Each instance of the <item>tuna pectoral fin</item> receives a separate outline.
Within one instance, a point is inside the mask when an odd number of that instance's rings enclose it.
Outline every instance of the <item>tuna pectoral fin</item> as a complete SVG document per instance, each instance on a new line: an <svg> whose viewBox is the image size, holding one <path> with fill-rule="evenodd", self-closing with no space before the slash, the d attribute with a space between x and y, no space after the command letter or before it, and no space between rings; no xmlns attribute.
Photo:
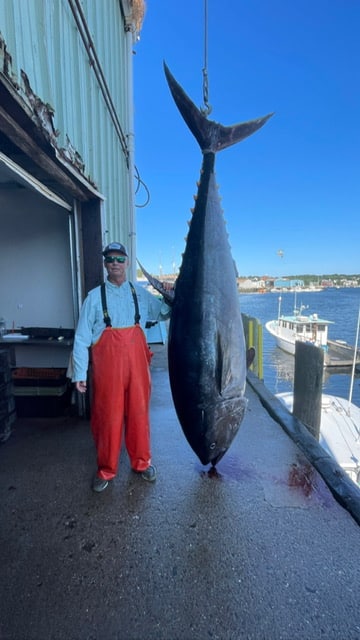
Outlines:
<svg viewBox="0 0 360 640"><path fill-rule="evenodd" d="M226 395L228 389L231 384L232 373L231 358L231 354L230 352L231 346L225 343L220 333L217 337L217 349L216 364L215 377L217 390L220 396Z"/></svg>
<svg viewBox="0 0 360 640"><path fill-rule="evenodd" d="M218 335L217 346L217 363L215 375L216 383L217 388L220 395L223 395L224 389L226 389L229 384L229 372L231 369L229 356L231 355L224 349L222 341ZM255 358L256 352L254 347L250 347L246 352L246 367L248 370Z"/></svg>
<svg viewBox="0 0 360 640"><path fill-rule="evenodd" d="M263 117L249 121L228 126L224 126L216 122L207 119L191 100L172 75L164 62L164 69L168 84L174 100L183 118L197 140L202 151L210 151L214 153L243 140L254 133L264 125L273 114L273 112Z"/></svg>

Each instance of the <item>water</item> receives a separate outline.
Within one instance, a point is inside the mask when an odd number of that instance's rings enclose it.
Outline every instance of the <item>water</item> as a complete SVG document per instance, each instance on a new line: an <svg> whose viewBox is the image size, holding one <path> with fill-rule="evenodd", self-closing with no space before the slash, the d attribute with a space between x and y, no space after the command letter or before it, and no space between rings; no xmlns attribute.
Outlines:
<svg viewBox="0 0 360 640"><path fill-rule="evenodd" d="M252 294L240 294L240 304L242 313L252 316L258 319L263 326L263 357L264 379L265 386L274 394L293 390L294 370L294 357L276 347L274 339L265 328L265 323L270 320L278 318L279 296L281 294L281 314L292 314L295 303L295 294L291 292L280 293ZM317 292L296 292L296 306L306 305L306 314L317 313L320 318L333 321L329 328L328 338L333 339L341 339L355 346L360 298L360 288L350 288L348 289L327 289ZM330 369L324 368L323 392L334 395L349 398L351 381L351 368L343 369ZM353 403L360 407L360 374L356 374L353 385L352 398Z"/></svg>

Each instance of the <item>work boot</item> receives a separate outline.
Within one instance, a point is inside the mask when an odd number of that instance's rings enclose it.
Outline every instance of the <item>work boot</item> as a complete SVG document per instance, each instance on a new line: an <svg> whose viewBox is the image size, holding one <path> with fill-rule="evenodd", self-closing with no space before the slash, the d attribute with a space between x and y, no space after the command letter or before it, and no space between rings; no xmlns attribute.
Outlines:
<svg viewBox="0 0 360 640"><path fill-rule="evenodd" d="M151 465L147 468L147 469L142 472L141 473L141 477L145 480L149 482L154 482L156 479L156 470L155 466Z"/></svg>
<svg viewBox="0 0 360 640"><path fill-rule="evenodd" d="M105 479L101 478L96 475L93 480L92 485L92 490L95 492L101 492L105 490L108 487L109 481Z"/></svg>

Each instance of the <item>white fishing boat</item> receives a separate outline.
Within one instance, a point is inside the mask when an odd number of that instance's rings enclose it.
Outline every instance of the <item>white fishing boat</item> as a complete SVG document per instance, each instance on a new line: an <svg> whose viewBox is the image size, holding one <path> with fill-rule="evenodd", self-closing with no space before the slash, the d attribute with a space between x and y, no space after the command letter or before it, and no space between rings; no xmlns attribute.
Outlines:
<svg viewBox="0 0 360 640"><path fill-rule="evenodd" d="M323 394L322 399L321 414L320 435L319 442L326 452L331 455L355 483L360 486L360 408L348 400L337 396ZM293 401L293 392L275 394L287 408L292 413Z"/></svg>
<svg viewBox="0 0 360 640"><path fill-rule="evenodd" d="M303 315L304 307L301 305L299 309L295 308L292 315L281 315L280 310L281 298L280 296L278 319L266 322L265 327L267 330L275 339L277 346L284 351L293 355L295 354L295 347L296 341L300 341L310 343L323 349L324 353L324 367L344 367L351 366L355 358L356 365L360 364L360 351L353 346L342 340L330 340L328 337L328 327L335 322L321 318L315 313L307 315Z"/></svg>

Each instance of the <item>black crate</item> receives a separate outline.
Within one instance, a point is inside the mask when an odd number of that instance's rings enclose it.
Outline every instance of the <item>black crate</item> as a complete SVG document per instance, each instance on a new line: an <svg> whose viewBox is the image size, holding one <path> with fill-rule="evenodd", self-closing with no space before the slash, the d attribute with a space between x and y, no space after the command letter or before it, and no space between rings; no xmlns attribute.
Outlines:
<svg viewBox="0 0 360 640"><path fill-rule="evenodd" d="M13 370L12 376L16 410L18 417L54 417L63 415L70 404L70 385L66 375L66 368L35 368L21 367Z"/></svg>
<svg viewBox="0 0 360 640"><path fill-rule="evenodd" d="M15 411L13 411L13 412L4 418L0 420L0 443L3 443L7 441L11 434L12 430L12 425L15 421L17 416Z"/></svg>
<svg viewBox="0 0 360 640"><path fill-rule="evenodd" d="M0 382L2 385L1 380L1 375L3 374L7 374L8 376L11 367L10 362L10 355L8 350L4 349L0 349Z"/></svg>
<svg viewBox="0 0 360 640"><path fill-rule="evenodd" d="M0 387L4 385L4 384L8 384L12 379L11 371L10 366L9 368L2 370L0 370Z"/></svg>
<svg viewBox="0 0 360 640"><path fill-rule="evenodd" d="M15 410L15 405L13 393L13 389L11 384L5 384L0 387L0 420L5 418Z"/></svg>
<svg viewBox="0 0 360 640"><path fill-rule="evenodd" d="M59 387L50 388L42 387L15 387L14 392L16 412L18 417L54 417L63 416L70 406L71 396L71 389L68 383Z"/></svg>

